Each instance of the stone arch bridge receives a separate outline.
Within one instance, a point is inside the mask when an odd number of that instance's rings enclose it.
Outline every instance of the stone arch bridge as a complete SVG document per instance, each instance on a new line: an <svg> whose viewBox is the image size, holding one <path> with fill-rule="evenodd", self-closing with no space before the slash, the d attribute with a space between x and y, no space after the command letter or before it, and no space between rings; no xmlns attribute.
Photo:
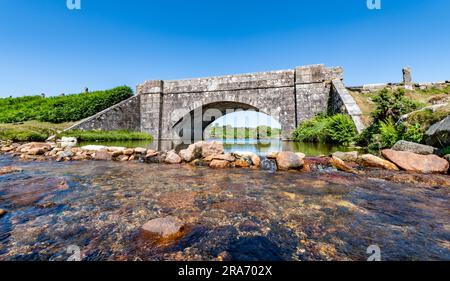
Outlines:
<svg viewBox="0 0 450 281"><path fill-rule="evenodd" d="M361 111L346 89L343 83L343 69L339 67L328 68L323 65L302 66L291 70L286 70L195 79L164 81L160 80L147 81L137 86L137 94L130 98L79 123L68 129L93 130L111 130L124 129L149 133L157 139L201 139L205 128L219 117L235 110L253 110L265 113L271 116L281 124L282 139L290 139L292 131L297 127L299 123L310 118L319 113L328 112L335 113L340 112L350 114L358 130L362 131Z"/></svg>

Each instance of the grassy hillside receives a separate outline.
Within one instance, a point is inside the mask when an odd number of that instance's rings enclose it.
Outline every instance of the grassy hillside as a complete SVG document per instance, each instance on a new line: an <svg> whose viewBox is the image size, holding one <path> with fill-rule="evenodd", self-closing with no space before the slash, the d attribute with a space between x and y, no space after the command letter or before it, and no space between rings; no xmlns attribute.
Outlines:
<svg viewBox="0 0 450 281"><path fill-rule="evenodd" d="M46 98L39 96L32 96L13 98L4 98L0 99L0 123L13 123L34 120L44 122L57 123L61 123L81 120L97 113L132 96L133 92L131 88L123 86L109 90L93 92Z"/></svg>

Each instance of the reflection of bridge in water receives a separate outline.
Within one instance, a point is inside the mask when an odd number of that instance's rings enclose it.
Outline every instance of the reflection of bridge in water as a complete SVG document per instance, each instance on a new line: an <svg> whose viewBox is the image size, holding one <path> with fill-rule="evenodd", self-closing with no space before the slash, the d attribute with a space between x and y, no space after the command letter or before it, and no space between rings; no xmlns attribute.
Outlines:
<svg viewBox="0 0 450 281"><path fill-rule="evenodd" d="M93 129L110 130L123 129L146 132L158 139L183 139L187 140L202 139L205 128L220 117L236 110L252 110L265 113L273 117L281 126L282 139L290 139L292 131L297 127L299 123L312 117L317 114L326 112L335 113L339 112L348 113L354 121L358 131L362 131L361 111L342 83L343 75L343 68L327 68L322 65L314 65L287 70L206 78L168 81L157 80L145 82L137 87L137 94L129 99L95 115L75 125L70 129Z"/></svg>

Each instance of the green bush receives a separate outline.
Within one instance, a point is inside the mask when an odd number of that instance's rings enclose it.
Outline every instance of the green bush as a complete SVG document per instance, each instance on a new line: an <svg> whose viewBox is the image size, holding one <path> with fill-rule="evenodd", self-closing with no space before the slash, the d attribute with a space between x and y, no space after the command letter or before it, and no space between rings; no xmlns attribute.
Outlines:
<svg viewBox="0 0 450 281"><path fill-rule="evenodd" d="M298 128L293 133L293 139L298 142L329 142L339 144L349 144L355 139L357 132L354 124L349 115L337 114L332 116L319 115L309 120L302 122Z"/></svg>
<svg viewBox="0 0 450 281"><path fill-rule="evenodd" d="M386 122L390 117L394 120L398 120L401 116L414 110L419 107L419 103L413 101L405 97L405 89L400 88L393 92L386 88L378 93L373 99L373 101L376 105L376 108L372 114L375 123L382 121Z"/></svg>
<svg viewBox="0 0 450 281"><path fill-rule="evenodd" d="M105 131L95 130L97 131L89 131L74 130L70 131L63 132L57 136L59 137L75 137L79 141L117 141L140 140L152 140L153 138L149 134L140 132L135 132L123 130Z"/></svg>
<svg viewBox="0 0 450 281"><path fill-rule="evenodd" d="M329 117L329 121L328 126L326 130L329 137L333 143L344 144L349 144L354 141L357 134L356 128L351 118L347 115L337 114Z"/></svg>
<svg viewBox="0 0 450 281"><path fill-rule="evenodd" d="M15 98L8 98L0 99L0 123L7 123L22 122L30 120L36 120L44 122L60 123L81 120L97 113L132 96L133 92L129 87L123 86L109 90L63 96L45 98L40 96L23 97Z"/></svg>
<svg viewBox="0 0 450 281"><path fill-rule="evenodd" d="M309 120L303 121L299 126L293 133L293 137L294 141L301 142L328 142L328 135L326 129L329 125L329 121L330 121L328 117L324 115L318 115L313 118Z"/></svg>
<svg viewBox="0 0 450 281"><path fill-rule="evenodd" d="M50 135L50 133L44 130L31 130L9 129L0 129L0 140L10 140L16 142L25 142L36 141L40 142L41 141L45 141Z"/></svg>

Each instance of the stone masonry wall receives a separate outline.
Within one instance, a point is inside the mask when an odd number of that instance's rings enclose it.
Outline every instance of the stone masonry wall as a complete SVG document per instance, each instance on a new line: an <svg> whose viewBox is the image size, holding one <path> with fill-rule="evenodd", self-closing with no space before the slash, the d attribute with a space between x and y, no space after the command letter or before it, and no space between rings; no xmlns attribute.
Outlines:
<svg viewBox="0 0 450 281"><path fill-rule="evenodd" d="M140 97L136 95L99 113L95 115L83 120L69 128L66 130L121 130L140 131L140 111L138 110L140 106Z"/></svg>

